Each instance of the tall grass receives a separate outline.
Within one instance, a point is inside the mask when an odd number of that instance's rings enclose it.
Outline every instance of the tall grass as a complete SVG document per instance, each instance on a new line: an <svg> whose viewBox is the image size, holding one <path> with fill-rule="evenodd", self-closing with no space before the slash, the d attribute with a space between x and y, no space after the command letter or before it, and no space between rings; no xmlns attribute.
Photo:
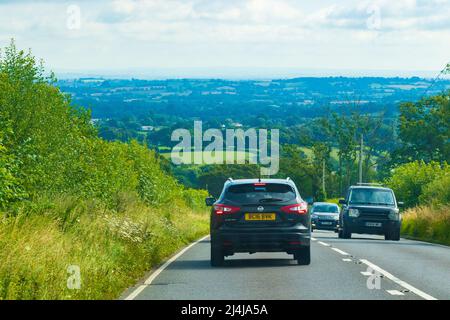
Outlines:
<svg viewBox="0 0 450 320"><path fill-rule="evenodd" d="M165 208L150 208L134 193L124 193L117 197L115 207L106 206L95 200L80 200L71 197L43 198L18 208L14 215L2 214L0 226L0 299L115 299L128 287L134 284L145 272L181 247L208 232L208 217L205 211L199 210L195 211L184 206L173 206ZM68 289L67 282L69 276L68 269L70 265L80 266L81 288L77 290Z"/></svg>
<svg viewBox="0 0 450 320"><path fill-rule="evenodd" d="M402 235L415 239L438 243L446 245L450 245L450 206L448 205L436 206L421 206L409 209L403 214L402 231Z"/></svg>

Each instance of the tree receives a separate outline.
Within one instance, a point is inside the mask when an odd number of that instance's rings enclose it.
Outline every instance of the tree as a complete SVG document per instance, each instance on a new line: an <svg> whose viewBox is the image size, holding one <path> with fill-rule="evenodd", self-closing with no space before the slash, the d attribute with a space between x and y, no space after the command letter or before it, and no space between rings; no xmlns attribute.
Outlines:
<svg viewBox="0 0 450 320"><path fill-rule="evenodd" d="M401 147L394 152L394 163L404 163L416 160L424 160L425 162L436 161L441 162L445 161L450 162L450 145L449 141L450 133L450 91L441 95L425 98L415 103L407 102L400 105L399 137L402 143Z"/></svg>

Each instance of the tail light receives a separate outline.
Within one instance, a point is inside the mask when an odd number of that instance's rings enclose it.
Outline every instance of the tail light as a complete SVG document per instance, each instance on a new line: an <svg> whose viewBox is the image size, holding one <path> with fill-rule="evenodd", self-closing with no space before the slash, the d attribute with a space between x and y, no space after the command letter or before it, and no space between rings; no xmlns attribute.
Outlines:
<svg viewBox="0 0 450 320"><path fill-rule="evenodd" d="M301 203L285 206L281 208L282 211L286 213L293 214L306 214L308 211L307 203L305 202L301 202Z"/></svg>
<svg viewBox="0 0 450 320"><path fill-rule="evenodd" d="M231 214L235 213L241 210L239 209L241 208L232 206L220 204L216 204L215 206L214 204L214 211L216 215Z"/></svg>

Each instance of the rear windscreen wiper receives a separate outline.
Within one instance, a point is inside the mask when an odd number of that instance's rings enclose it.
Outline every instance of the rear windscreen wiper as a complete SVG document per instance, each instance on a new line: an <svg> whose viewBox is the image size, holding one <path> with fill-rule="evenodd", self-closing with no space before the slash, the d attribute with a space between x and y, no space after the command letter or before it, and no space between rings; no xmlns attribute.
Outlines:
<svg viewBox="0 0 450 320"><path fill-rule="evenodd" d="M275 198L266 198L264 199L260 199L259 202L277 202L284 201L283 199Z"/></svg>

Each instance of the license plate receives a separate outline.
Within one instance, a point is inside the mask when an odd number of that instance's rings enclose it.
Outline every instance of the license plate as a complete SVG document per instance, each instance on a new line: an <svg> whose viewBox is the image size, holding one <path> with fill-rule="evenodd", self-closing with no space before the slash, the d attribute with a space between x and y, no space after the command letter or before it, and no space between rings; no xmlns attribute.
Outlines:
<svg viewBox="0 0 450 320"><path fill-rule="evenodd" d="M322 225L332 225L332 222L321 222Z"/></svg>
<svg viewBox="0 0 450 320"><path fill-rule="evenodd" d="M367 222L364 224L368 227L381 227L382 225L382 223L378 222Z"/></svg>
<svg viewBox="0 0 450 320"><path fill-rule="evenodd" d="M246 213L245 216L245 220L248 221L272 221L276 220L276 214L274 213Z"/></svg>

